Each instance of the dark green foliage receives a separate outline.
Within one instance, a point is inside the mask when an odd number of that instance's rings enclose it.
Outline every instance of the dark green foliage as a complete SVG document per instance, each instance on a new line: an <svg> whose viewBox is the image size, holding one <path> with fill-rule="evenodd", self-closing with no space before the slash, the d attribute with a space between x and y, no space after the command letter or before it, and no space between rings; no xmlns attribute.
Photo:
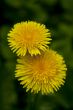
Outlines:
<svg viewBox="0 0 73 110"><path fill-rule="evenodd" d="M73 0L3 0L1 1L0 2L0 110L73 110ZM67 66L68 69L67 74L65 85L61 87L59 91L54 93L55 94L50 94L47 96L39 94L31 94L30 92L26 93L26 89L23 89L22 87L14 76L15 66L17 57L12 52L8 46L7 38L7 34L13 25L18 22L22 21L26 21L27 20L33 20L42 23L44 23L51 32L52 34L52 42L50 45L51 48L58 51L58 53L62 54L66 62Z"/></svg>

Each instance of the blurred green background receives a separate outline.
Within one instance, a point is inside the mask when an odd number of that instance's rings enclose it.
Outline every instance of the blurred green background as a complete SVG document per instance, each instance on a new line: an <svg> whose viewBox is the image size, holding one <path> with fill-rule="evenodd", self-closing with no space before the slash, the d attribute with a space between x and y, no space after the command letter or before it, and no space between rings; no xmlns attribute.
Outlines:
<svg viewBox="0 0 73 110"><path fill-rule="evenodd" d="M0 0L0 110L73 110L73 0L1 0L3 1ZM59 54L63 55L64 58L66 62L68 70L66 80L64 86L61 87L58 91L53 94L49 94L46 96L47 95L35 94L35 95L31 93L30 92L26 93L26 90L22 88L22 87L14 76L15 66L17 57L12 52L8 46L7 38L7 34L13 25L18 22L25 21L27 20L32 20L45 24L47 28L51 30L52 36L52 42L50 46L52 49L57 50Z"/></svg>

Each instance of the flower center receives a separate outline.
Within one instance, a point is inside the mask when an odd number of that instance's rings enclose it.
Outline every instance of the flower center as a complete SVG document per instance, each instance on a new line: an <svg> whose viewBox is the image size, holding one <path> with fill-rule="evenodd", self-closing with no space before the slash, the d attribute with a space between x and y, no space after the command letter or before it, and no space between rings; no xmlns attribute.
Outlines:
<svg viewBox="0 0 73 110"><path fill-rule="evenodd" d="M32 45L35 41L36 36L35 33L31 32L28 34L29 33L25 33L24 40L23 38L24 43L29 44L27 45L31 44L32 41ZM34 38L34 36L35 36L35 37Z"/></svg>
<svg viewBox="0 0 73 110"><path fill-rule="evenodd" d="M44 71L46 71L46 67L47 69L45 62L44 61L40 61L40 60L36 62L34 66L34 70L38 71L39 74L43 74Z"/></svg>
<svg viewBox="0 0 73 110"><path fill-rule="evenodd" d="M33 71L34 69L35 77L36 75L38 79L41 80L41 77L44 81L44 78L53 78L53 76L55 76L57 72L56 70L57 68L55 62L53 60L55 59L51 60L53 59L50 60L50 58L48 62L45 58L44 60L39 59L39 60L36 61L38 62L34 62Z"/></svg>

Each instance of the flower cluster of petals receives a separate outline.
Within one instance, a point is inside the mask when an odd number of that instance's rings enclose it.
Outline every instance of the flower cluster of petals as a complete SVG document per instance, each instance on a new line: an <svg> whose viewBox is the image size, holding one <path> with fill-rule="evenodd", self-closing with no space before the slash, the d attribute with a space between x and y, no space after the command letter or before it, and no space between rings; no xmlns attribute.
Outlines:
<svg viewBox="0 0 73 110"><path fill-rule="evenodd" d="M49 48L49 46L51 39L51 34L49 29L47 29L45 25L38 23L34 21L25 21L27 22L23 22L15 24L14 26L8 34L8 38L9 46L10 46L12 51L15 52L16 52L17 56L19 56L19 58L17 60L16 68L15 73L15 77L17 77L20 82L23 86L23 88L26 88L26 91L30 91L29 90L34 93L42 92L40 93L44 94L53 93L53 92L58 90L60 86L64 84L66 76L66 70L67 70L65 62L62 56L60 55L55 51Z"/></svg>

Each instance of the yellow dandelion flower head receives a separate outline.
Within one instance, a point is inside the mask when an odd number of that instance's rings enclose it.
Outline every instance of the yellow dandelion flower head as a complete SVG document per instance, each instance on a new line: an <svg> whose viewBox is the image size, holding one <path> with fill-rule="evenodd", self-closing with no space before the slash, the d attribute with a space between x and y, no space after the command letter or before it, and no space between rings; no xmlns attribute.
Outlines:
<svg viewBox="0 0 73 110"><path fill-rule="evenodd" d="M19 55L24 56L25 56L25 55L27 51L32 55L34 55L41 54L40 50L45 51L48 46L46 45L50 43L49 41L51 40L50 36L50 32L49 31L45 26L45 25L32 21L27 21L29 22L25 21L27 22L23 22L15 24L13 29L8 33L8 41L10 46L14 53L15 51L19 57Z"/></svg>
<svg viewBox="0 0 73 110"><path fill-rule="evenodd" d="M64 80L66 77L66 71L67 69L64 61L62 56L57 53L54 51L50 49L50 50L45 51L47 52L42 53L42 55L33 56L33 57L29 55L26 56L26 55L18 59L18 64L16 65L16 69L15 73L16 72L15 76L19 78L18 79L23 86L24 87L26 87L26 91L32 90L31 91L31 92L36 93L40 92L39 91L43 94L53 93L53 92L58 90L60 86L64 84Z"/></svg>

